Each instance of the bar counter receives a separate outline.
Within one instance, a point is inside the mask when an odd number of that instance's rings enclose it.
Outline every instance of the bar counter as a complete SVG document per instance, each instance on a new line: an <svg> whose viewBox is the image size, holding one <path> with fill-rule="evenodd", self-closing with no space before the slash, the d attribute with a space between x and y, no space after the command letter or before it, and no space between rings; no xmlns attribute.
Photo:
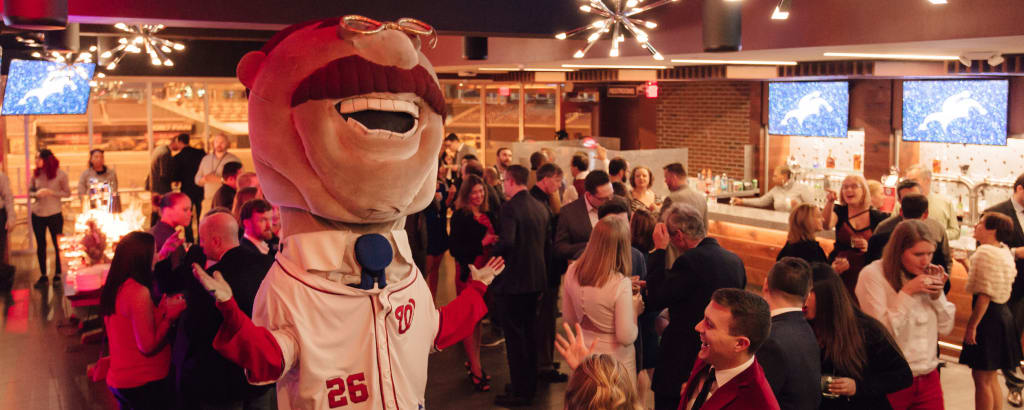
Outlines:
<svg viewBox="0 0 1024 410"><path fill-rule="evenodd" d="M788 213L762 209L714 203L708 206L709 224L708 228L709 236L716 238L722 246L738 255L745 264L748 280L748 289L759 293L768 271L774 265L778 252L785 246L788 229ZM957 358L967 322L971 312L971 296L965 292L967 273L964 266L954 260L951 276L951 289L947 297L956 307L956 318L953 332L939 339L949 344L942 344L943 352ZM834 231L818 232L817 238L826 254L830 253L834 245Z"/></svg>

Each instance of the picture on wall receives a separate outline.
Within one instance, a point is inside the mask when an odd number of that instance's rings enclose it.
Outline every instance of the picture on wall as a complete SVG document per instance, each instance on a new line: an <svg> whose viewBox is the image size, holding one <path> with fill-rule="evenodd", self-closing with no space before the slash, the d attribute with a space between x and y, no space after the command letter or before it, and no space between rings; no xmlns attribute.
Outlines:
<svg viewBox="0 0 1024 410"><path fill-rule="evenodd" d="M903 141L957 143L988 145L1006 145L1007 125L1008 80L938 80L936 81L907 81L903 82L902 123Z"/></svg>
<svg viewBox="0 0 1024 410"><path fill-rule="evenodd" d="M769 134L783 135L846 138L848 131L849 86L847 82L835 81L831 82L769 82Z"/></svg>
<svg viewBox="0 0 1024 410"><path fill-rule="evenodd" d="M23 60L13 59L11 63L0 115L86 114L90 93L90 85L95 69L95 64L91 63L68 64L56 62L36 60Z"/></svg>

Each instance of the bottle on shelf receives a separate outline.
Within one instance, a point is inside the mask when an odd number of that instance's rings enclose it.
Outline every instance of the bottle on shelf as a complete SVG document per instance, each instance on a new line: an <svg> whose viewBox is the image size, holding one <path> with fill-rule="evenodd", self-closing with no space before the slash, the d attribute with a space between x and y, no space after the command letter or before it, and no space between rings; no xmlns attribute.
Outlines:
<svg viewBox="0 0 1024 410"><path fill-rule="evenodd" d="M861 155L859 154L854 154L853 157L853 169L856 170L860 170L861 166Z"/></svg>
<svg viewBox="0 0 1024 410"><path fill-rule="evenodd" d="M826 168L830 169L834 169L835 167L835 158L833 157L831 149L828 151L828 155L826 159Z"/></svg>
<svg viewBox="0 0 1024 410"><path fill-rule="evenodd" d="M932 173L937 174L941 173L941 160L937 157L933 159L932 164Z"/></svg>

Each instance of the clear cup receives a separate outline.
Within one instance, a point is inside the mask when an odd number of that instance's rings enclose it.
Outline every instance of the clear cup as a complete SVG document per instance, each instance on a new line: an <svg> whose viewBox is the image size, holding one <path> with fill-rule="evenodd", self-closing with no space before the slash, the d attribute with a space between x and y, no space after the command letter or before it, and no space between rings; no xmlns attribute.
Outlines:
<svg viewBox="0 0 1024 410"><path fill-rule="evenodd" d="M830 384L835 380L835 376L830 374L821 374L821 386L822 396L828 398L838 398L840 395L830 392Z"/></svg>

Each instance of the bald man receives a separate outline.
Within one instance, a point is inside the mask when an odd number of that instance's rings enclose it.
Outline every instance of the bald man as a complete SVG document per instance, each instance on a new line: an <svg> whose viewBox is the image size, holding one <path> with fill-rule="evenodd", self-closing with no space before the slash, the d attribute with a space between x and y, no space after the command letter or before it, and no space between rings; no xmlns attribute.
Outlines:
<svg viewBox="0 0 1024 410"><path fill-rule="evenodd" d="M277 402L274 386L252 386L248 384L242 369L221 356L212 347L213 339L223 320L212 298L193 277L185 294L188 305L180 320L173 350L173 356L176 372L176 385L182 408L213 408L272 409ZM238 237L239 227L233 216L228 213L219 212L210 214L203 218L199 226L201 244L209 262L208 272L220 271L229 284L241 310L251 317L255 295L266 273L273 262L273 257L252 252L240 247Z"/></svg>

